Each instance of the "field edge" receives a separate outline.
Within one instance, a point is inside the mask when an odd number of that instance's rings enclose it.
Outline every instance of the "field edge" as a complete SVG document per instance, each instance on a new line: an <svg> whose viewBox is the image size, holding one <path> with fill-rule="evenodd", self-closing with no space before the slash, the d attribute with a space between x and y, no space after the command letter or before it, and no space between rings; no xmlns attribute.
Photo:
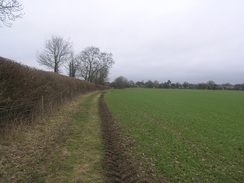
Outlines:
<svg viewBox="0 0 244 183"><path fill-rule="evenodd" d="M104 167L107 173L107 177L109 178L109 182L160 182L164 183L169 182L162 178L158 178L154 175L148 173L147 168L148 168L138 154L137 154L132 141L128 137L123 134L123 129L119 128L116 120L115 120L110 112L108 107L104 99L104 92L100 97L99 105L100 111L100 115L102 119L102 126L103 136L105 147L105 154Z"/></svg>

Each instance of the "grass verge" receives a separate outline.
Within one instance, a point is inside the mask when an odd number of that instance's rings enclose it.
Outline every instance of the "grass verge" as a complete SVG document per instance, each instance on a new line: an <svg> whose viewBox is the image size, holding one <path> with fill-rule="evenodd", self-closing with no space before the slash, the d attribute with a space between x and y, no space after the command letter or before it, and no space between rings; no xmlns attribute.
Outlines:
<svg viewBox="0 0 244 183"><path fill-rule="evenodd" d="M18 134L18 138L13 140L5 141L0 141L0 182L69 182L104 182L105 179L102 167L103 151L103 144L101 134L100 124L101 122L98 113L98 104L99 92L87 95L83 95L73 102L63 108L55 115L51 119L40 124L31 125Z"/></svg>
<svg viewBox="0 0 244 183"><path fill-rule="evenodd" d="M71 126L71 131L68 135L66 143L63 147L58 149L54 154L52 158L52 163L49 164L48 169L50 175L46 178L47 182L104 182L103 172L102 168L103 148L103 144L101 139L101 135L100 124L100 119L98 115L98 101L99 95L97 94L88 96L83 103L79 105L79 112L73 118L73 122Z"/></svg>

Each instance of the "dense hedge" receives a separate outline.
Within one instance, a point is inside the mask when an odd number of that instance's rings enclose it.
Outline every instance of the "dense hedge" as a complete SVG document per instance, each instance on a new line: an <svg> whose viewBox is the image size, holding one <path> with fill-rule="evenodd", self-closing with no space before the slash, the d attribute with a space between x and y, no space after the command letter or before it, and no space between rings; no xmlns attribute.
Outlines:
<svg viewBox="0 0 244 183"><path fill-rule="evenodd" d="M18 123L20 121L24 121L28 123L33 121L37 118L45 116L50 114L52 110L64 103L64 102L72 99L78 95L93 91L107 89L105 86L95 84L66 76L55 74L57 73L43 71L26 66L20 64L5 58L0 57L0 129L4 129L6 125Z"/></svg>

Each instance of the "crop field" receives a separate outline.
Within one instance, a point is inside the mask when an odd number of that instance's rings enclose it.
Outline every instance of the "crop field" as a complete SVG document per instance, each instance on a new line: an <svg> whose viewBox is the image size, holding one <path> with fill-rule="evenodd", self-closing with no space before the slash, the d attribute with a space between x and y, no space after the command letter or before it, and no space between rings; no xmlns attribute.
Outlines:
<svg viewBox="0 0 244 183"><path fill-rule="evenodd" d="M105 100L111 113L126 136L131 139L135 147L135 153L138 157L142 157L143 162L148 166L148 173L153 174L159 178L162 177L171 182L244 182L244 152L244 92L238 91L216 91L194 90L131 89L125 90L113 90L105 94Z"/></svg>

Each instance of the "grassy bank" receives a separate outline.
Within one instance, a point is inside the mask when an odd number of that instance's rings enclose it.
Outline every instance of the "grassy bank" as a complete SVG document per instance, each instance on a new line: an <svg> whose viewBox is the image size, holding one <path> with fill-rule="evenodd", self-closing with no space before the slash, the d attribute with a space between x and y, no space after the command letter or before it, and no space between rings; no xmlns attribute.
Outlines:
<svg viewBox="0 0 244 183"><path fill-rule="evenodd" d="M0 144L0 182L69 182L104 182L105 178L102 168L102 160L104 155L103 148L100 125L100 118L98 112L98 104L99 92L87 95L83 95L73 102L63 108L49 120L39 124L33 124L18 134L18 138L13 140L3 141Z"/></svg>

